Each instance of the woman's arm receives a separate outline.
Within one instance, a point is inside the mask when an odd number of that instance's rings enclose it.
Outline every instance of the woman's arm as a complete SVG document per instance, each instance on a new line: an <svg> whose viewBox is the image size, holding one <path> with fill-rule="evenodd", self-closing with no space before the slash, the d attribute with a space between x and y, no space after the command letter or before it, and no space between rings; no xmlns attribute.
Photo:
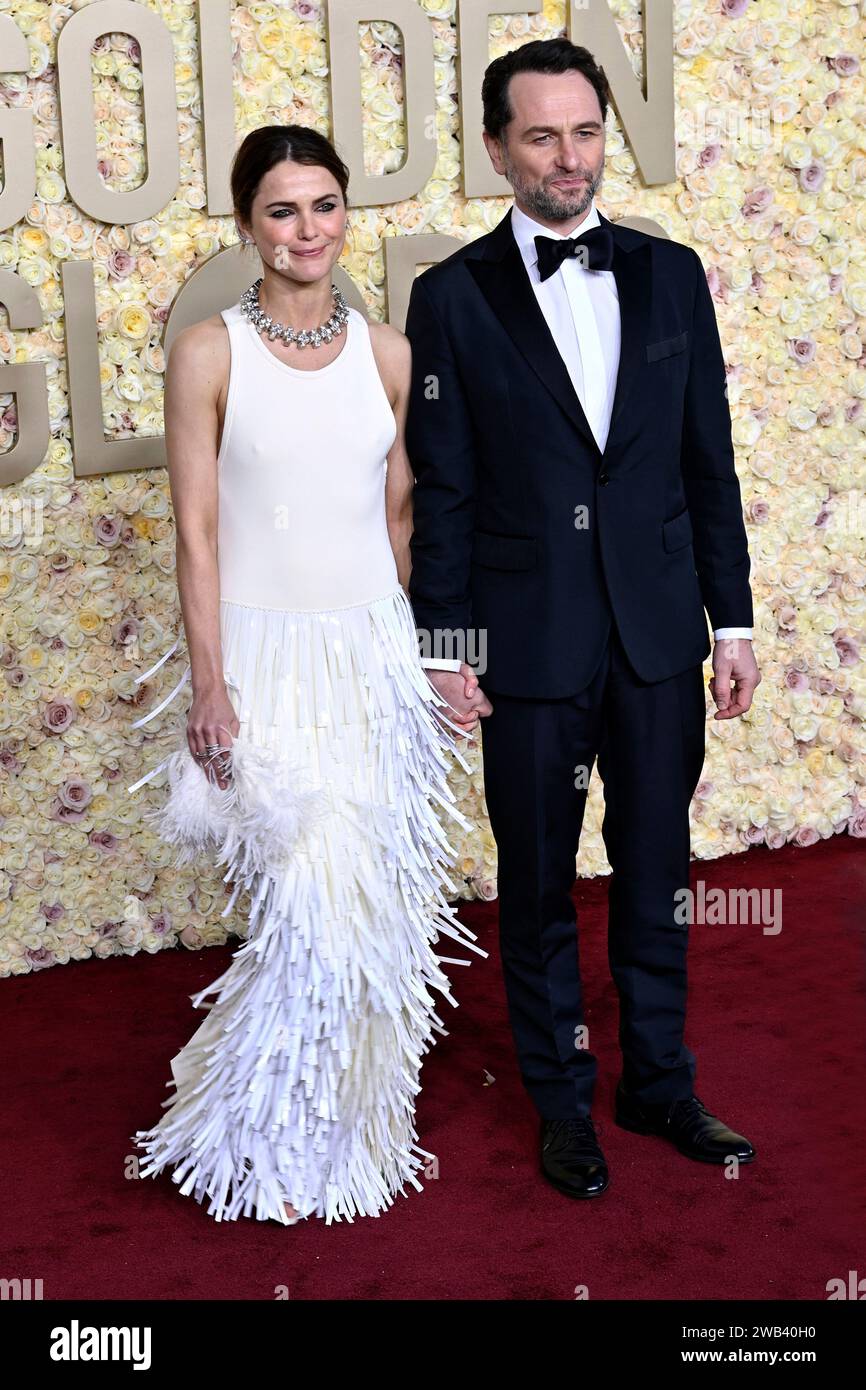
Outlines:
<svg viewBox="0 0 866 1390"><path fill-rule="evenodd" d="M388 456L385 496L388 531L401 585L408 594L412 563L410 543L413 529L413 495L415 480L405 443L405 430L412 371L411 344L405 335L390 325L371 325L371 340L379 370L397 422L397 435ZM469 732L476 728L479 713L484 714L493 708L480 693L475 672L463 661L459 671L438 671L427 678L449 703L452 718Z"/></svg>
<svg viewBox="0 0 866 1390"><path fill-rule="evenodd" d="M405 446L405 431L406 413L411 374L411 349L407 338L398 329L386 324L371 324L371 341L378 368L396 420L397 434L388 455L385 494L386 517L390 542L394 555L400 584L407 590L411 570L410 539L412 531L412 497L414 481Z"/></svg>
<svg viewBox="0 0 866 1390"><path fill-rule="evenodd" d="M225 397L230 358L227 330L220 316L182 330L172 346L165 379L164 417L169 479L176 524L176 563L178 587L191 668L193 699L188 715L187 734L191 754L203 753L208 743L229 747L240 727L223 678L219 610L219 577L217 557L218 501L217 463L220 403ZM220 788L227 785L226 777L214 776Z"/></svg>

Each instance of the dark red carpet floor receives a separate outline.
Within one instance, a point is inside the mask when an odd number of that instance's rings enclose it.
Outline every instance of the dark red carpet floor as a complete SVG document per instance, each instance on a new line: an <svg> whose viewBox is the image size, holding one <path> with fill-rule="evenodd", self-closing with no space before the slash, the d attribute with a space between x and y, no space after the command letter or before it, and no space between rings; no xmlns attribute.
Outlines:
<svg viewBox="0 0 866 1390"><path fill-rule="evenodd" d="M517 1076L497 958L497 904L466 905L464 915L491 956L468 967L449 966L460 1007L440 1006L450 1036L438 1042L425 1062L417 1113L420 1143L438 1156L439 1174L380 1216L327 1226L315 1217L291 1229L247 1219L218 1224L190 1197L182 1197L167 1175L135 1182L125 1175L132 1131L156 1122L172 1056L202 1019L188 997L223 971L234 947L78 963L2 982L2 1048L4 1080L0 1276L43 1279L44 1298L270 1300L279 1285L294 1299L571 1300L583 1285L592 1299L825 1299L827 1281L864 1268L866 1183L866 842L839 836L809 849L761 850L691 867L709 885L783 890L783 926L775 936L754 925L692 927L688 1043L698 1058L696 1089L709 1108L752 1139L759 1159L730 1181L720 1169L688 1160L662 1140L631 1135L614 1126L611 1106L619 1068L616 998L605 961L606 879L577 885L582 964L593 1047L601 1062L594 1115L611 1167L611 1187L602 1198L581 1203L557 1194L537 1173L537 1118Z"/></svg>

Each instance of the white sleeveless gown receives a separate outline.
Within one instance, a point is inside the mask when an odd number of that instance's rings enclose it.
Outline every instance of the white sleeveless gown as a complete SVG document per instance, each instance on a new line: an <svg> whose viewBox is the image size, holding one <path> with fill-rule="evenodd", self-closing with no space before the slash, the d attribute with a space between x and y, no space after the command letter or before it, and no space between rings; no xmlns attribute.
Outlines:
<svg viewBox="0 0 866 1390"><path fill-rule="evenodd" d="M283 1203L331 1221L381 1213L406 1186L424 1190L416 1174L433 1155L418 1145L413 1116L422 1056L443 1029L431 990L457 1006L433 946L444 933L483 957L474 935L459 923L445 896L456 855L439 821L442 812L467 827L446 779L450 752L467 772L458 727L433 710L445 705L422 669L411 603L400 585L387 531L384 496L386 460L397 426L376 365L366 319L351 307L342 350L327 366L306 372L279 361L235 305L222 313L230 338L231 364L223 434L218 457L220 614L223 672L241 729L232 746L232 781L224 791L211 782L187 750L185 713L178 718L176 750L129 789L133 791L166 769L169 795L146 817L177 850L176 866L209 851L234 882L226 917L243 888L251 891L247 938L222 976L192 999L208 1016L171 1064L174 1088L159 1124L132 1137L143 1152L141 1177L170 1168L182 1194L195 1196L217 1220L247 1215L286 1222ZM160 716L190 678L189 664L172 692L135 725ZM174 653L180 639L139 679L146 680Z"/></svg>

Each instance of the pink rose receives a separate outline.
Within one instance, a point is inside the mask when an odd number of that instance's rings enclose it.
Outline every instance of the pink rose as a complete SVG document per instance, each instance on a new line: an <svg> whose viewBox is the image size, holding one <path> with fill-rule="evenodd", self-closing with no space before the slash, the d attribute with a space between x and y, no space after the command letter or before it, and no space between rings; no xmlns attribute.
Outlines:
<svg viewBox="0 0 866 1390"><path fill-rule="evenodd" d="M807 336L800 338L787 340L788 353L797 362L804 365L811 363L815 358L817 349L814 340Z"/></svg>
<svg viewBox="0 0 866 1390"><path fill-rule="evenodd" d="M748 7L749 0L722 0L720 11L725 17L733 19L738 18L745 14Z"/></svg>
<svg viewBox="0 0 866 1390"><path fill-rule="evenodd" d="M766 186L760 186L748 192L742 207L743 216L749 218L761 215L769 208L773 200L772 190Z"/></svg>
<svg viewBox="0 0 866 1390"><path fill-rule="evenodd" d="M196 928L191 924L183 928L179 935L179 939L183 945L190 949L199 949L202 944L202 939L200 934Z"/></svg>
<svg viewBox="0 0 866 1390"><path fill-rule="evenodd" d="M118 542L120 537L121 521L118 517L101 515L95 518L93 524L94 533L97 541L108 548L115 546Z"/></svg>
<svg viewBox="0 0 866 1390"><path fill-rule="evenodd" d="M785 681L787 688L799 693L809 689L809 681L806 674L790 667L786 672Z"/></svg>
<svg viewBox="0 0 866 1390"><path fill-rule="evenodd" d="M70 727L76 716L75 708L69 700L63 699L52 700L46 707L42 717L43 724L50 733L63 733Z"/></svg>
<svg viewBox="0 0 866 1390"><path fill-rule="evenodd" d="M494 901L498 895L498 888L496 880L488 879L476 879L475 886L478 897L484 901Z"/></svg>
<svg viewBox="0 0 866 1390"><path fill-rule="evenodd" d="M849 834L857 838L866 838L866 805L858 802L855 806L854 814L850 818L847 823L847 829Z"/></svg>
<svg viewBox="0 0 866 1390"><path fill-rule="evenodd" d="M92 831L88 837L89 842L108 852L114 851L117 847L118 842L116 837L111 832L105 831Z"/></svg>
<svg viewBox="0 0 866 1390"><path fill-rule="evenodd" d="M840 665L844 667L853 666L859 662L859 647L851 638L844 636L834 637L834 644L840 660Z"/></svg>
<svg viewBox="0 0 866 1390"><path fill-rule="evenodd" d="M21 688L26 682L26 674L23 668L19 666L14 666L7 669L5 675L7 683L11 688L16 689Z"/></svg>
<svg viewBox="0 0 866 1390"><path fill-rule="evenodd" d="M840 76L847 76L856 74L860 68L860 63L858 58L854 54L848 53L838 55L834 58L829 59L829 64Z"/></svg>
<svg viewBox="0 0 866 1390"><path fill-rule="evenodd" d="M52 966L55 962L54 954L46 948L40 948L38 949L28 949L25 954L34 971L44 969Z"/></svg>
<svg viewBox="0 0 866 1390"><path fill-rule="evenodd" d="M750 503L748 509L750 520L758 524L762 524L768 519L770 512L769 503L763 499L753 499Z"/></svg>
<svg viewBox="0 0 866 1390"><path fill-rule="evenodd" d="M711 143L703 148L698 157L698 163L700 168L708 168L712 167L718 163L721 155L721 146L717 143Z"/></svg>
<svg viewBox="0 0 866 1390"><path fill-rule="evenodd" d="M92 801L93 793L88 784L81 779L70 778L63 784L58 794L61 802L65 807L75 810L82 810Z"/></svg>
<svg viewBox="0 0 866 1390"><path fill-rule="evenodd" d="M171 931L172 921L170 914L164 911L150 919L151 928L154 933L158 935L165 935Z"/></svg>
<svg viewBox="0 0 866 1390"><path fill-rule="evenodd" d="M791 841L801 847L808 847L815 844L820 838L818 831L814 827L808 826L801 826L794 834Z"/></svg>
<svg viewBox="0 0 866 1390"><path fill-rule="evenodd" d="M808 165L802 168L799 173L800 184L804 191L811 193L817 192L821 187L825 178L825 166L822 160L814 160Z"/></svg>
<svg viewBox="0 0 866 1390"><path fill-rule="evenodd" d="M54 922L60 919L65 913L65 907L59 903L50 904L43 902L40 905L40 909L47 921Z"/></svg>
<svg viewBox="0 0 866 1390"><path fill-rule="evenodd" d="M107 272L112 279L119 280L125 278L136 268L137 260L135 255L125 250L114 250L107 261Z"/></svg>
<svg viewBox="0 0 866 1390"><path fill-rule="evenodd" d="M50 567L54 573L59 573L65 571L71 568L74 563L73 558L68 552L53 552L49 560Z"/></svg>
<svg viewBox="0 0 866 1390"><path fill-rule="evenodd" d="M768 848L773 850L780 849L785 845L787 838L785 832L777 828L771 828L766 832L765 842Z"/></svg>
<svg viewBox="0 0 866 1390"><path fill-rule="evenodd" d="M844 410L844 414L846 422L850 423L859 418L862 412L863 406L862 401L858 399L847 403Z"/></svg>

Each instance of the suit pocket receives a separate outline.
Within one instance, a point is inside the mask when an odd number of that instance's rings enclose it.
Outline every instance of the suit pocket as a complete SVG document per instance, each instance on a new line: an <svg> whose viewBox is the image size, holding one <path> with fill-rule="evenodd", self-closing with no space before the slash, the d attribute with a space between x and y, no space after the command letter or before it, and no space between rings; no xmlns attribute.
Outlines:
<svg viewBox="0 0 866 1390"><path fill-rule="evenodd" d="M472 559L473 563L486 567L507 570L527 570L535 567L537 560L537 542L535 537L517 537L477 531L474 533Z"/></svg>
<svg viewBox="0 0 866 1390"><path fill-rule="evenodd" d="M684 351L688 343L688 331L686 330L679 335L652 343L646 344L646 356L647 362L653 362Z"/></svg>
<svg viewBox="0 0 866 1390"><path fill-rule="evenodd" d="M663 544L666 551L671 552L681 549L690 543L694 537L688 508L662 523L662 532Z"/></svg>

